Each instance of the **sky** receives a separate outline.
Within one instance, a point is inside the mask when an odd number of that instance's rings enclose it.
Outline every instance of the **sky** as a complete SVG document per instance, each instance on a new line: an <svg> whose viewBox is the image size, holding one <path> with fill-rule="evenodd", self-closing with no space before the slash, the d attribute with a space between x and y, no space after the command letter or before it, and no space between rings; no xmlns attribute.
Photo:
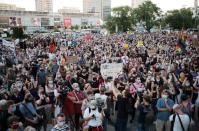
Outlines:
<svg viewBox="0 0 199 131"><path fill-rule="evenodd" d="M150 0L154 3L164 11L176 9L179 9L183 7L193 7L194 5L194 0ZM79 8L82 12L83 8L83 0L53 0L53 8L54 12L57 12L57 10L62 8L63 6L68 7L75 7ZM30 11L34 11L35 9L35 0L0 0L0 3L16 4L16 6L26 8L26 10ZM124 6L125 5L131 6L131 0L112 0L112 7Z"/></svg>

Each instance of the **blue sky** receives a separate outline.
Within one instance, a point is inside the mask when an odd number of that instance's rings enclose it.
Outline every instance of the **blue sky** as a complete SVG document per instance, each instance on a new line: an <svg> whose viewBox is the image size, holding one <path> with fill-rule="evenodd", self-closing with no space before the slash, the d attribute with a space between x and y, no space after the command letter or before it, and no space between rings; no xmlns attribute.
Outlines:
<svg viewBox="0 0 199 131"><path fill-rule="evenodd" d="M152 2L154 2L156 4L164 11L175 9L178 9L184 7L193 7L194 5L194 0L152 0ZM55 12L59 9L63 7L63 6L68 7L76 7L80 8L81 11L82 9L82 1L84 0L53 0L53 7ZM35 0L0 0L0 3L5 3L16 4L17 6L26 8L26 10L29 10L34 11L35 9ZM112 0L112 7L115 7L123 5L131 5L131 0Z"/></svg>

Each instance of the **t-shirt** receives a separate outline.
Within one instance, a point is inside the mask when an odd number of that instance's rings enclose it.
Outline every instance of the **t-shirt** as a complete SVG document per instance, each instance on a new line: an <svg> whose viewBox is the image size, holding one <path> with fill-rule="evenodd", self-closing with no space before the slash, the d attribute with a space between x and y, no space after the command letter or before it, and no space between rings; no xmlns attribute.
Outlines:
<svg viewBox="0 0 199 131"><path fill-rule="evenodd" d="M46 80L46 75L45 71L39 71L37 74L38 80L38 84L45 84Z"/></svg>
<svg viewBox="0 0 199 131"><path fill-rule="evenodd" d="M120 119L120 118L123 119L128 119L128 108L127 110L128 104L128 98L124 98L119 96L117 98L117 104L116 102L117 106L117 118Z"/></svg>
<svg viewBox="0 0 199 131"><path fill-rule="evenodd" d="M171 115L171 112L167 111L162 111L164 112L158 112L157 115L157 119L165 121L169 120L169 116ZM165 102L163 98L159 98L161 99L158 99L156 106L158 108L166 108ZM174 101L170 99L167 99L167 104L172 108L174 104Z"/></svg>
<svg viewBox="0 0 199 131"><path fill-rule="evenodd" d="M188 115L186 114L182 114L184 115L179 115L180 118L182 122L182 124L185 130L184 131L188 131L189 123L190 123L190 119ZM183 130L181 126L180 121L177 115L175 117L173 131L183 131ZM174 114L170 116L169 119L171 121L173 121L173 118Z"/></svg>
<svg viewBox="0 0 199 131"><path fill-rule="evenodd" d="M106 106L107 108L107 97L109 97L104 94L96 93L95 96L96 101L98 99L99 99L103 100L105 108Z"/></svg>
<svg viewBox="0 0 199 131"><path fill-rule="evenodd" d="M150 110L150 106L148 106L140 105L140 107L139 105L137 109L139 112L138 119L138 123L145 123L145 119L148 112L150 112L151 108Z"/></svg>
<svg viewBox="0 0 199 131"><path fill-rule="evenodd" d="M21 104L19 108L20 108L20 110L24 117L31 119L33 119L33 117L36 117L32 115L36 115L36 110L32 103L30 101L29 103L25 103ZM26 104L26 108L25 106Z"/></svg>
<svg viewBox="0 0 199 131"><path fill-rule="evenodd" d="M90 117L94 115L95 117L95 118L90 120L89 122L88 120L88 126L97 127L97 126L101 126L102 125L102 121L101 117L102 119L102 115L99 111L97 107L95 110L91 110L90 108L87 108L84 113L83 117L84 119Z"/></svg>

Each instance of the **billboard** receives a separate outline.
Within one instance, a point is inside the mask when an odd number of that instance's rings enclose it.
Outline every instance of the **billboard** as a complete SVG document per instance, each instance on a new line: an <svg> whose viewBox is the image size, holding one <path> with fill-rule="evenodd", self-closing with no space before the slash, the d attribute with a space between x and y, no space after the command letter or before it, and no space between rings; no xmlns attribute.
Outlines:
<svg viewBox="0 0 199 131"><path fill-rule="evenodd" d="M31 24L31 26L41 26L41 19L39 18L34 18L36 17L32 18L34 17L30 18Z"/></svg>
<svg viewBox="0 0 199 131"><path fill-rule="evenodd" d="M81 23L81 18L72 18L72 25L79 25L80 27Z"/></svg>
<svg viewBox="0 0 199 131"><path fill-rule="evenodd" d="M9 20L9 26L22 26L22 19L19 17L10 17Z"/></svg>
<svg viewBox="0 0 199 131"><path fill-rule="evenodd" d="M50 24L49 18L41 18L41 26L49 26Z"/></svg>
<svg viewBox="0 0 199 131"><path fill-rule="evenodd" d="M82 18L81 21L81 25L88 25L88 19L84 18Z"/></svg>
<svg viewBox="0 0 199 131"><path fill-rule="evenodd" d="M9 25L9 17L0 17L0 25Z"/></svg>
<svg viewBox="0 0 199 131"><path fill-rule="evenodd" d="M64 21L64 26L71 26L72 24L71 18L65 18Z"/></svg>
<svg viewBox="0 0 199 131"><path fill-rule="evenodd" d="M17 24L17 22L16 17L10 17L9 20L9 26L16 26Z"/></svg>

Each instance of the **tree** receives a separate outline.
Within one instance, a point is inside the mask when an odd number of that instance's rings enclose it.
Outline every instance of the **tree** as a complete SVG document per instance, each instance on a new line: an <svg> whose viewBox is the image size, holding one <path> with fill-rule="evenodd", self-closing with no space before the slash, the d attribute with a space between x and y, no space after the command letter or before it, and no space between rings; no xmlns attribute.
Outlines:
<svg viewBox="0 0 199 131"><path fill-rule="evenodd" d="M22 27L14 27L13 29L12 27L13 33L12 37L15 38L19 38L20 39L24 37L24 32Z"/></svg>
<svg viewBox="0 0 199 131"><path fill-rule="evenodd" d="M118 31L126 32L127 31L131 29L132 27L133 22L132 19L131 14L132 16L132 8L128 6L120 6L122 7L113 8L112 11L112 16L108 16L106 20L105 25L110 32L114 32L116 27L118 27Z"/></svg>
<svg viewBox="0 0 199 131"><path fill-rule="evenodd" d="M135 15L136 20L137 18L137 22L142 23L146 30L150 32L150 29L154 27L153 26L157 24L157 18L160 14L160 8L156 6L158 5L154 4L150 1L147 1L145 2L137 8L135 8L133 12Z"/></svg>
<svg viewBox="0 0 199 131"><path fill-rule="evenodd" d="M78 30L79 28L79 26L77 25L75 25L75 30Z"/></svg>
<svg viewBox="0 0 199 131"><path fill-rule="evenodd" d="M169 11L167 12L166 21L167 24L174 29L183 29L192 28L194 24L193 14L190 8L183 8L179 10L175 10Z"/></svg>

